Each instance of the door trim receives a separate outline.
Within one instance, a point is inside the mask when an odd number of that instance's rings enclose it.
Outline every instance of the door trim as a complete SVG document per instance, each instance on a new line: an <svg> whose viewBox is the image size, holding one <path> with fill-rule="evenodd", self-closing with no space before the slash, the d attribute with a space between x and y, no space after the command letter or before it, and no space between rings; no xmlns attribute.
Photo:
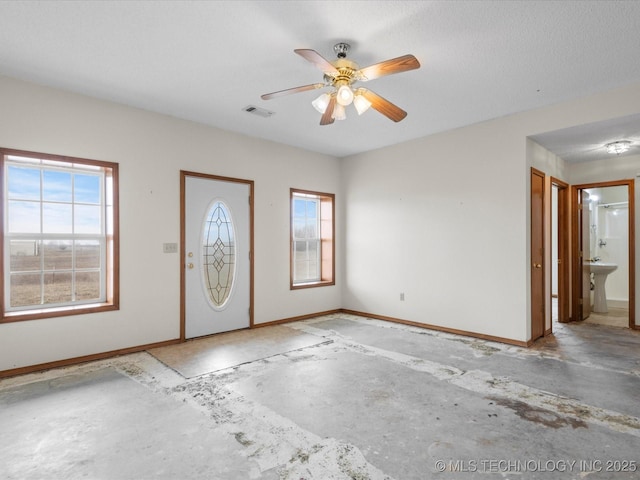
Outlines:
<svg viewBox="0 0 640 480"><path fill-rule="evenodd" d="M245 184L249 186L249 267L250 271L249 278L249 328L254 328L254 219L254 180L249 180L181 170L180 174L180 280L180 342L186 341L186 307L185 303L186 295L186 277L185 273L186 263L186 241L185 220L186 198L186 177L194 177L212 180Z"/></svg>
<svg viewBox="0 0 640 480"><path fill-rule="evenodd" d="M635 183L633 179L625 179L621 180L575 185L571 187L572 201L571 213L572 229L572 272L581 272L582 266L580 263L579 252L580 246L578 243L578 196L582 190L591 188L619 186L627 186L628 190L629 214L628 223L628 241L629 245L628 258L628 267L629 275L628 279L629 287L629 328L634 329L638 329L635 324L635 207L635 198L634 187ZM572 304L573 312L576 312L578 307L578 294L581 283L580 277L581 273L574 274L572 284ZM574 313L572 320L578 320Z"/></svg>
<svg viewBox="0 0 640 480"><path fill-rule="evenodd" d="M546 232L546 208L547 204L546 197L547 192L546 183L546 174L538 169L531 167L529 184L530 190L530 253L529 269L530 271L530 302L531 306L530 317L530 322L529 341L532 342L544 336L546 331L547 311L546 312L547 300L547 284L546 272L547 274L546 261L548 256L545 248ZM542 305L538 304L534 298L534 263L535 263L533 246L536 236L542 245L540 253L541 261L537 268L541 268L542 286ZM534 223L533 193L532 188L534 176L541 177L542 183L540 221L541 230L534 230ZM541 334L534 333L534 318L539 314L542 322Z"/></svg>
<svg viewBox="0 0 640 480"><path fill-rule="evenodd" d="M570 238L569 234L570 230L569 219L569 184L552 176L550 179L551 185L557 187L557 216L556 220L557 226L557 237L558 258L559 262L557 267L558 275L558 322L565 323L571 321L569 306L570 304L570 266L571 262L569 253L570 251ZM553 318L552 320L549 334L552 333Z"/></svg>

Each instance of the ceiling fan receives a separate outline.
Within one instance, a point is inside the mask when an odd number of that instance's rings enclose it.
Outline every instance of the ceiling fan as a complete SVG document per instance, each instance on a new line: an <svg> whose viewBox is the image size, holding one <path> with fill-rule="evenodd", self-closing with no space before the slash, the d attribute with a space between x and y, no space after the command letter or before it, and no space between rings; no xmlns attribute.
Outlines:
<svg viewBox="0 0 640 480"><path fill-rule="evenodd" d="M290 94L323 88L330 87L331 91L324 93L311 103L322 115L319 125L327 125L346 118L345 107L353 103L359 115L365 112L370 106L396 123L406 118L407 112L372 91L361 87L356 89L352 86L358 82L366 82L384 76L416 69L420 67L418 60L412 55L406 55L385 61L363 68L346 58L351 46L346 43L339 43L334 46L338 59L331 63L314 50L310 49L296 49L294 52L313 64L324 73L324 82L295 87L262 95L262 100L267 100Z"/></svg>

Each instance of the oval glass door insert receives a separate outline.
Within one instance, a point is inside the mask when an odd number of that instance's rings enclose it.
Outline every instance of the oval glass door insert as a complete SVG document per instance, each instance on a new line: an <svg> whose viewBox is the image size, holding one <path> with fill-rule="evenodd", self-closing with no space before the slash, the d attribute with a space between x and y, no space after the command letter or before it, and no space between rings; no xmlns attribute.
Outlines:
<svg viewBox="0 0 640 480"><path fill-rule="evenodd" d="M208 298L212 306L217 309L223 308L232 291L234 281L236 260L235 255L235 235L233 222L228 208L223 201L217 200L211 206L206 216L203 232L203 266L204 286L208 294Z"/></svg>

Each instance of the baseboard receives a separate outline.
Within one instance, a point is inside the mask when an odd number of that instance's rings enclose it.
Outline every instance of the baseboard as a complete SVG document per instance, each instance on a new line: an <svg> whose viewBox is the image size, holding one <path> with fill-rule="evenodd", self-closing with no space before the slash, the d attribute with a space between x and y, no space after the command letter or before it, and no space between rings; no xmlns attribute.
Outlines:
<svg viewBox="0 0 640 480"><path fill-rule="evenodd" d="M522 347L529 347L533 342L529 341L527 342L473 332L446 327L428 324L391 317L346 309L341 309L341 312L354 315L377 319L402 324L433 330L465 336Z"/></svg>
<svg viewBox="0 0 640 480"><path fill-rule="evenodd" d="M253 325L252 328L256 328L277 325L294 322L331 314L341 313L344 310L340 309L336 309L327 311L293 317L286 318L282 319Z"/></svg>
<svg viewBox="0 0 640 480"><path fill-rule="evenodd" d="M613 299L607 298L607 307L612 308L629 309L629 301L624 299Z"/></svg>
<svg viewBox="0 0 640 480"><path fill-rule="evenodd" d="M3 378L31 373L84 363L139 352L154 348L166 346L181 343L180 339L171 340L121 349L61 360L34 365L6 370L0 371L0 378Z"/></svg>

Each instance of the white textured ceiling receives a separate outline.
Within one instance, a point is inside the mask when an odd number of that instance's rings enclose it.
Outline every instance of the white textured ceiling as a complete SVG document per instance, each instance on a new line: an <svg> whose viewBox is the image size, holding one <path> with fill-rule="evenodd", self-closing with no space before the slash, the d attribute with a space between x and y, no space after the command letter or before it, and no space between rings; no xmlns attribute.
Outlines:
<svg viewBox="0 0 640 480"><path fill-rule="evenodd" d="M547 105L640 81L640 2L634 1L322 1L0 1L0 74L15 77L340 157L489 119ZM344 40L353 46L349 58L364 66L409 53L419 58L421 69L373 80L366 86L409 112L406 119L396 124L372 109L360 117L350 108L346 120L321 128L319 115L309 104L319 93L315 90L263 102L259 96L264 93L322 81L322 73L292 51L297 48L311 48L333 61L333 44ZM277 112L269 119L241 111L249 104Z"/></svg>
<svg viewBox="0 0 640 480"><path fill-rule="evenodd" d="M611 158L612 154L607 153L605 145L622 140L631 142L629 150L619 156L640 155L640 114L628 116L592 123L577 126L532 136L533 140L569 163L585 162Z"/></svg>

